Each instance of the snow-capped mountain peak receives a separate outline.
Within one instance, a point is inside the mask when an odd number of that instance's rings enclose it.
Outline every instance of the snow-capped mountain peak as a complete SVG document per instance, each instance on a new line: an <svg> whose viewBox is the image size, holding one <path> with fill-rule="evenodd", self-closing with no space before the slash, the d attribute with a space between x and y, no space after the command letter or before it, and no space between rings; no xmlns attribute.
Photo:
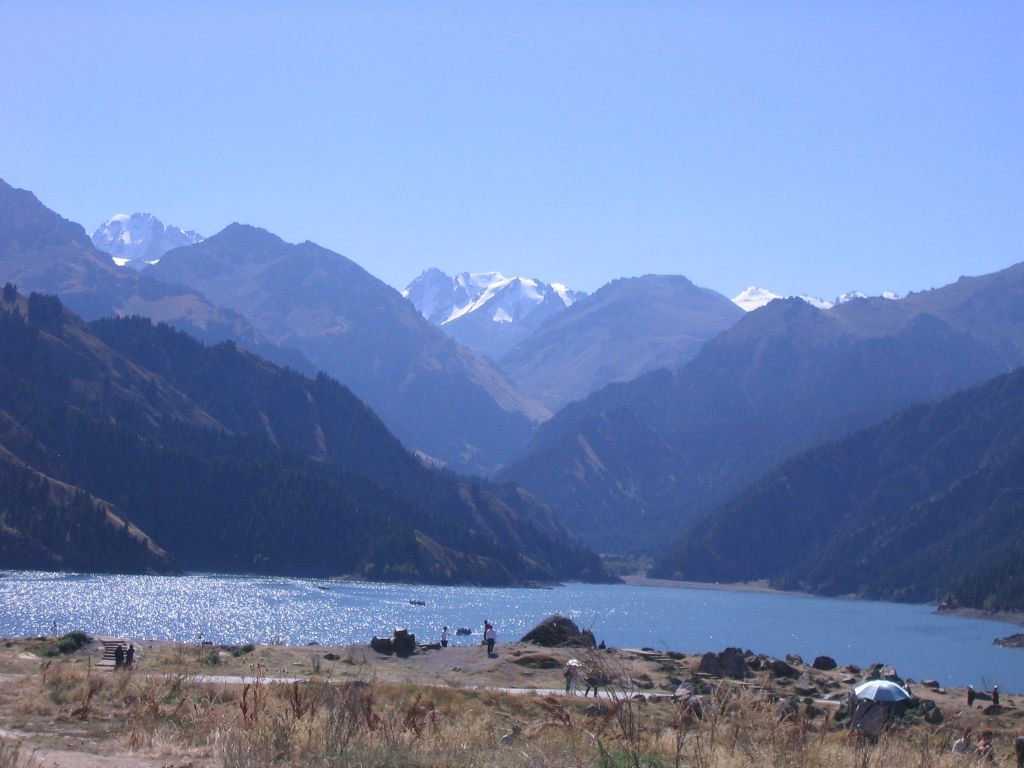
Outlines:
<svg viewBox="0 0 1024 768"><path fill-rule="evenodd" d="M172 225L166 226L152 214L144 213L125 214L119 213L111 217L94 232L91 239L97 248L110 254L115 264L140 269L157 262L166 252L175 248L200 242L205 238L193 231L187 231Z"/></svg>
<svg viewBox="0 0 1024 768"><path fill-rule="evenodd" d="M412 281L402 293L425 317L443 328L451 335L476 351L496 358L517 341L538 326L542 320L570 306L586 294L571 290L561 283L548 284L536 279L506 276L500 272L461 273L453 277L433 267Z"/></svg>
<svg viewBox="0 0 1024 768"><path fill-rule="evenodd" d="M781 296L770 291L756 286L749 286L731 300L744 311L749 312L764 306L776 299L782 298Z"/></svg>

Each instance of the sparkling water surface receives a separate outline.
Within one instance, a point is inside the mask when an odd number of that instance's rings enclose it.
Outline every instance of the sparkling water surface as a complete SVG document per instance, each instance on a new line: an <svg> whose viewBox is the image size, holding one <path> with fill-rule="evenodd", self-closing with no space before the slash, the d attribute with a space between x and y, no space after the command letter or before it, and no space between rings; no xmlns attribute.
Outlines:
<svg viewBox="0 0 1024 768"><path fill-rule="evenodd" d="M93 634L145 639L196 641L339 645L367 643L371 635L389 636L394 627L408 627L422 641L436 641L443 625L449 626L454 644L479 643L484 619L496 623L499 642L518 639L547 614L564 613L611 645L701 652L735 646L780 657L796 652L809 662L817 655L831 655L840 664L886 662L907 678L936 679L946 685L973 685L1024 693L1024 650L993 647L993 639L1022 631L1016 625L938 615L928 606L832 599L786 594L642 586L571 584L545 589L446 587L272 577L201 575L171 577L22 572L0 572L0 636L48 635L55 621L60 632L78 628ZM471 637L454 636L456 627L471 627ZM424 600L424 606L411 605L410 600Z"/></svg>

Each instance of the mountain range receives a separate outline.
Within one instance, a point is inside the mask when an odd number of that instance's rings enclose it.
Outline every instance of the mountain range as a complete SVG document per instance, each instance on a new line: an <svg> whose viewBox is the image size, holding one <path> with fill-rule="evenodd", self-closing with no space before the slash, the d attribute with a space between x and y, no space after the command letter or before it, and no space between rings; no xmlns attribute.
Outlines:
<svg viewBox="0 0 1024 768"><path fill-rule="evenodd" d="M709 289L700 287L681 276L648 275L642 277L616 279L550 319L501 359L500 365L520 391L555 410L584 397L609 383L629 380L654 369L680 367L695 355L703 344L738 321L743 314L729 299Z"/></svg>
<svg viewBox="0 0 1024 768"><path fill-rule="evenodd" d="M369 404L406 445L459 471L487 474L508 461L527 442L537 423L550 415L546 408L522 396L495 364L446 336L397 292L345 257L308 241L293 245L260 228L234 223L198 244L166 252L157 264L145 268L143 276L193 288L217 304L240 313L277 346L297 350L319 369L338 378Z"/></svg>
<svg viewBox="0 0 1024 768"><path fill-rule="evenodd" d="M772 301L711 340L682 369L653 371L625 384L612 385L565 408L541 428L527 452L500 475L523 485L552 507L563 522L601 552L655 551L788 456L878 421L911 404L931 402L1024 363L1024 264L994 274L961 280L943 288L910 295L901 300L857 299L821 311L798 299Z"/></svg>
<svg viewBox="0 0 1024 768"><path fill-rule="evenodd" d="M139 318L107 318L87 326L54 298L36 293L24 297L8 282L0 303L0 483L5 489L0 552L21 566L164 572L178 568L240 572L360 576L393 580L502 584L570 578L608 578L596 557L569 538L546 509L516 487L465 481L426 467L391 435L373 412L347 389L323 374L312 380L250 354L229 341L209 348L180 331Z"/></svg>
<svg viewBox="0 0 1024 768"><path fill-rule="evenodd" d="M141 274L134 270L118 268L109 255L97 250L81 226L65 219L46 207L29 191L14 188L0 179L0 278L18 285L23 292L37 292L58 295L74 311L88 320L114 315L140 315L171 324L208 343L231 340L278 363L312 374L316 369L300 353L275 346L237 312L215 306L199 293L180 285L171 285Z"/></svg>
<svg viewBox="0 0 1024 768"><path fill-rule="evenodd" d="M166 251L203 241L203 237L194 231L186 231L172 225L166 226L150 213L133 213L132 215L116 214L101 225L91 236L92 243L98 250L109 253L117 266L126 266L140 270L158 261Z"/></svg>
<svg viewBox="0 0 1024 768"><path fill-rule="evenodd" d="M1019 610L1024 604L1024 368L932 405L913 407L876 425L788 460L697 525L656 564L653 575L714 581L770 580L774 586L826 594L915 601L940 601L994 609Z"/></svg>

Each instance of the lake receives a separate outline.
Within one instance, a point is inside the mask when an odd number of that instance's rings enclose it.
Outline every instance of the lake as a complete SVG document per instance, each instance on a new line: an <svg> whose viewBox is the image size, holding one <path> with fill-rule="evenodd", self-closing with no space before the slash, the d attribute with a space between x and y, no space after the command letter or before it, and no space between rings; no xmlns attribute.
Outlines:
<svg viewBox="0 0 1024 768"><path fill-rule="evenodd" d="M484 619L496 622L499 643L518 639L547 614L565 613L610 645L701 652L736 646L779 657L796 652L809 662L817 655L831 655L840 665L882 662L894 666L900 675L918 680L933 678L946 685L972 685L987 689L997 683L1004 691L1024 693L1024 650L993 647L993 639L1021 631L1016 625L935 614L930 606L833 599L787 594L642 586L569 584L549 589L446 587L250 576L194 575L175 577L98 575L34 572L0 572L0 636L47 635L54 621L61 633L79 628L93 634L145 639L196 641L340 645L367 643L372 635L389 636L395 626L410 628L421 641L436 641L442 626L473 628L471 637L453 637L456 644L479 642ZM412 605L409 600L423 600L424 606Z"/></svg>

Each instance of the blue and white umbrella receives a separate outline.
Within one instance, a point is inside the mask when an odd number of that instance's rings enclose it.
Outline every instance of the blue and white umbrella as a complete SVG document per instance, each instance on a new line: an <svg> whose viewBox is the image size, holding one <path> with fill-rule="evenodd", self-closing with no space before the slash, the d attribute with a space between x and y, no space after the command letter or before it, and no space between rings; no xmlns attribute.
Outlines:
<svg viewBox="0 0 1024 768"><path fill-rule="evenodd" d="M871 680L854 687L854 693L857 698L875 701L885 701L892 702L905 700L911 698L910 693L897 683L886 680Z"/></svg>

